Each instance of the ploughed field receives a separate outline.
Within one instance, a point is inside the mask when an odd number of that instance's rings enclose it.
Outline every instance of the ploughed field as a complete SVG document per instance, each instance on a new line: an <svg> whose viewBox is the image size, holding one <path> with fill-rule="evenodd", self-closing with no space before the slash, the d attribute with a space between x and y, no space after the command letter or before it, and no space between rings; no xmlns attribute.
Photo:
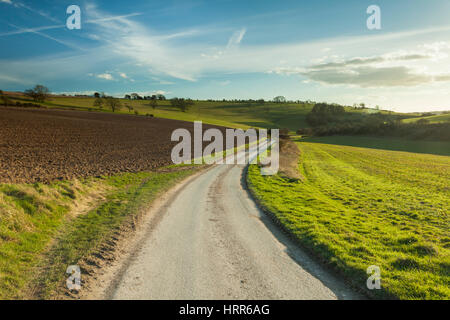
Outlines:
<svg viewBox="0 0 450 320"><path fill-rule="evenodd" d="M79 177L110 175L122 172L136 172L149 170L172 164L170 155L172 148L177 142L171 142L171 133L178 128L186 128L193 134L193 124L188 122L139 116L77 111L8 108L2 107L0 114L0 183L18 183L49 182L53 180L64 180ZM203 125L204 130L214 126Z"/></svg>

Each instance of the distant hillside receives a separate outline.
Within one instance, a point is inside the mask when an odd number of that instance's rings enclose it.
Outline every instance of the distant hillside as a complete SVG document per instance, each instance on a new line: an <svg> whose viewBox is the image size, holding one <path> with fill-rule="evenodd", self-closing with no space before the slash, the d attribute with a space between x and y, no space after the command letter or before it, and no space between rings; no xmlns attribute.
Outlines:
<svg viewBox="0 0 450 320"><path fill-rule="evenodd" d="M450 122L450 111L445 112L447 113L442 113L434 115L429 116L417 117L405 119L403 121L407 123L416 122L422 119L423 119L429 122L430 123L435 123Z"/></svg>
<svg viewBox="0 0 450 320"><path fill-rule="evenodd" d="M230 127L238 127L246 129L251 127L272 128L287 128L294 131L301 127L306 126L305 118L312 108L314 104L302 103L243 102L215 101L194 101L194 105L186 112L182 112L178 109L173 107L168 100L162 101L157 101L157 105L155 109L152 108L149 100L134 100L120 99L123 108L117 112L126 114L153 115L156 117L191 121L200 120L205 123ZM101 108L94 106L95 98L91 97L56 96L52 95L48 101L39 104L48 108L66 108L78 110L109 112L111 111L105 106ZM6 93L13 102L33 102L26 96L19 93ZM128 105L134 109L129 111L126 105Z"/></svg>
<svg viewBox="0 0 450 320"><path fill-rule="evenodd" d="M194 105L186 112L182 112L171 105L169 100L157 101L157 106L153 110L149 100L134 100L120 99L122 107L118 112L125 114L151 115L162 118L191 121L200 120L205 123L230 127L248 128L252 127L271 128L286 128L294 132L301 128L306 128L310 127L306 120L315 103L311 102L289 103L259 102L261 101L247 102L213 101L194 101ZM90 111L112 112L107 106L100 107L94 106L95 98L86 96L72 96L52 95L48 101L39 104L48 108L65 108ZM387 111L363 108L344 107L345 113L340 121L360 121L374 114L390 115L401 119L411 117L411 114L404 114ZM14 102L26 103L32 102L30 98L19 92L3 92ZM130 106L132 110L127 109L126 105Z"/></svg>

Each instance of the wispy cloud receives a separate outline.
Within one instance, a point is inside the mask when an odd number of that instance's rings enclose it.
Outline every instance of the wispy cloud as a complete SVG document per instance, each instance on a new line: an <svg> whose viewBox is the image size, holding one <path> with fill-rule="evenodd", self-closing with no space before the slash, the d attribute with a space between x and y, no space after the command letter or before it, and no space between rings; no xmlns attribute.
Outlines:
<svg viewBox="0 0 450 320"><path fill-rule="evenodd" d="M15 31L3 32L5 33L0 33L0 36L8 36L21 34L28 33L33 33L41 31L49 30L53 29L57 29L67 27L64 25L53 25L49 26L44 26L32 28L17 28L19 29Z"/></svg>
<svg viewBox="0 0 450 320"><path fill-rule="evenodd" d="M69 47L73 49L81 50L85 50L84 49L71 43L61 40L43 33L39 31L33 30L29 30L29 28L27 32L33 33L37 35L41 36L54 41L65 46ZM19 32L24 30L24 29L20 27L13 24L8 24L11 26L19 30Z"/></svg>
<svg viewBox="0 0 450 320"><path fill-rule="evenodd" d="M44 11L36 9L33 8L23 3L18 1L6 0L0 0L3 4L4 3L10 4L17 8L22 8L27 10L33 13L41 16L49 20L54 22L58 23L62 22L60 20L52 16L48 13Z"/></svg>
<svg viewBox="0 0 450 320"><path fill-rule="evenodd" d="M341 62L333 62L320 64L312 66L311 65L310 69L320 70L318 69L342 68L355 66L366 65L391 61L409 61L427 59L431 58L431 56L424 54L411 54L407 55L403 55L397 56L390 55L373 57L353 58L349 60Z"/></svg>
<svg viewBox="0 0 450 320"><path fill-rule="evenodd" d="M37 31L41 31L66 28L66 24L60 24L56 25L53 25L36 27L32 28L20 28L19 30L0 33L0 36L8 36L21 34L28 33L34 33ZM101 22L105 22L124 19L124 18L137 16L142 14L140 13L131 13L131 14L115 16L109 16L104 18L98 19L94 19L83 21L83 24L97 24ZM8 1L6 0L0 0L3 1Z"/></svg>
<svg viewBox="0 0 450 320"><path fill-rule="evenodd" d="M229 49L231 49L239 45L241 42L246 32L246 28L242 28L242 29L233 33L229 40L226 48Z"/></svg>

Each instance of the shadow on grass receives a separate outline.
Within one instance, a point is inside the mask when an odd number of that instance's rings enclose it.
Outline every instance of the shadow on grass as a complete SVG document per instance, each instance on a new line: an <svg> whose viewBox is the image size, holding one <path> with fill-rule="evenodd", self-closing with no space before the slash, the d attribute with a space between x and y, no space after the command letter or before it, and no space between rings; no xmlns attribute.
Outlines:
<svg viewBox="0 0 450 320"><path fill-rule="evenodd" d="M418 140L409 140L400 138L384 137L354 136L327 136L323 137L308 137L295 139L296 141L303 142L330 144L348 146L385 150L409 152L430 154L446 156L450 156L450 142Z"/></svg>

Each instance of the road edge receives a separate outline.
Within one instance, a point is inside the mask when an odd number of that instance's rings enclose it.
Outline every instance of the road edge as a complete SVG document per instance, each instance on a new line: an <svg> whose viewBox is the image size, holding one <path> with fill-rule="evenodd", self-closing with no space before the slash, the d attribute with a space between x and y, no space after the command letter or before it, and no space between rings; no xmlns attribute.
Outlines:
<svg viewBox="0 0 450 320"><path fill-rule="evenodd" d="M311 259L322 266L330 273L344 280L345 283L358 293L369 299L380 299L375 296L367 289L365 289L346 276L340 271L332 267L327 260L323 258L311 249L306 246L296 237L294 233L287 228L278 218L275 214L264 205L257 196L249 180L248 170L250 165L247 165L244 169L244 179L242 179L243 188L247 191L250 197L256 205L281 231L307 254Z"/></svg>
<svg viewBox="0 0 450 320"><path fill-rule="evenodd" d="M176 197L178 193L186 187L193 181L201 175L210 170L214 166L205 166L198 169L198 171L186 177L167 190L160 192L157 196L142 213L132 219L127 219L120 229L115 235L114 244L108 254L108 259L101 260L96 265L90 266L88 274L82 274L82 289L77 294L66 290L58 296L64 295L63 299L78 300L90 300L111 299L111 293L117 285L120 280L122 274L126 269L128 265L140 248L143 239L156 227L163 217L161 213L162 209L168 206Z"/></svg>

